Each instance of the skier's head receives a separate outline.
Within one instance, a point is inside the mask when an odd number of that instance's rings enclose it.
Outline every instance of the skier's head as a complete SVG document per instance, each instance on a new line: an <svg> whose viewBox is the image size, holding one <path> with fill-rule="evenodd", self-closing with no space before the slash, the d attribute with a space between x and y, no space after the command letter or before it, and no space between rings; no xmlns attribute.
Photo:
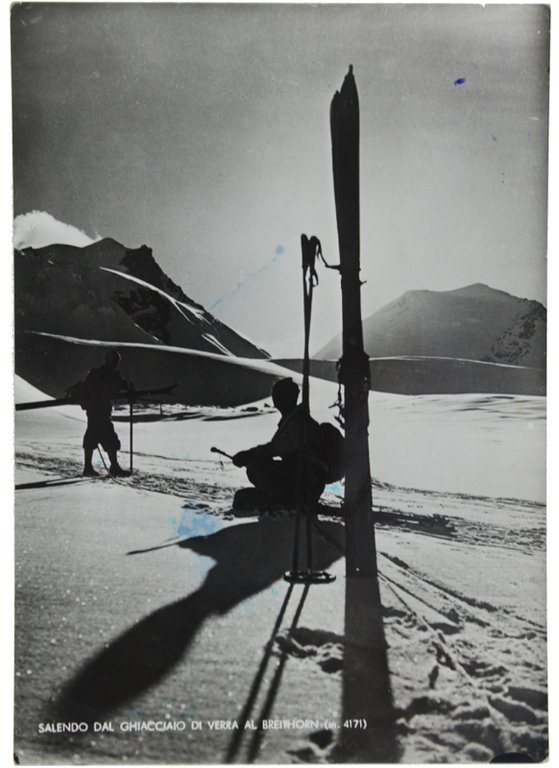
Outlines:
<svg viewBox="0 0 559 768"><path fill-rule="evenodd" d="M299 388L292 378L285 378L276 382L272 389L272 399L275 407L283 414L288 413L296 407L299 394Z"/></svg>
<svg viewBox="0 0 559 768"><path fill-rule="evenodd" d="M115 350L110 350L105 357L105 363L108 368L113 371L117 369L120 363L121 357L119 353Z"/></svg>

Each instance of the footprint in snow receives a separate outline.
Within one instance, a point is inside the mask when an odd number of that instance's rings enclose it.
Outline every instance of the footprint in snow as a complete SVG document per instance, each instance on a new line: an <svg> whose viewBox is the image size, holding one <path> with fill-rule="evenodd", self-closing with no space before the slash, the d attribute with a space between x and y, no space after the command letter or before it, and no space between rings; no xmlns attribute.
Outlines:
<svg viewBox="0 0 559 768"><path fill-rule="evenodd" d="M278 634L275 639L276 644L283 653L296 658L312 658L322 670L330 674L338 672L343 668L343 638L335 633L322 630L316 630L300 627L290 632L286 631Z"/></svg>

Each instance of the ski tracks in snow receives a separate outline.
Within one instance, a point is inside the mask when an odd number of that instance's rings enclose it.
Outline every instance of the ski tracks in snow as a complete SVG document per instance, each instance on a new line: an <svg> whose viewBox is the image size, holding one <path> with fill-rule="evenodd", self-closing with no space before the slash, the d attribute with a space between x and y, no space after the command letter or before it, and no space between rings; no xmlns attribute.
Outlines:
<svg viewBox="0 0 559 768"><path fill-rule="evenodd" d="M403 761L421 762L426 761L487 762L497 755L514 752L523 753L538 761L547 754L547 715L545 626L521 615L519 610L484 598L484 589L474 596L450 587L396 556L385 554L379 544L379 573L398 730L404 751Z"/></svg>
<svg viewBox="0 0 559 768"><path fill-rule="evenodd" d="M373 490L375 506L380 512L377 539L378 566L397 730L402 762L487 762L498 754L520 752L540 761L547 754L547 705L545 605L532 598L531 582L536 596L543 594L545 526L545 509L539 504L510 499L495 499L425 491L375 484ZM143 454L143 471L117 481L137 490L177 495L193 513L231 519L232 495L244 478L227 463L177 460ZM290 635L279 633L274 642L276 652L310 665L330 677L343 673L343 638L303 625ZM16 466L43 473L45 477L76 475L80 469L78 455L66 458L44 452L31 445L16 458ZM313 762L327 762L336 740L311 734L304 748L313 751ZM449 523L446 528L432 525L438 518ZM64 493L64 487L51 492Z"/></svg>

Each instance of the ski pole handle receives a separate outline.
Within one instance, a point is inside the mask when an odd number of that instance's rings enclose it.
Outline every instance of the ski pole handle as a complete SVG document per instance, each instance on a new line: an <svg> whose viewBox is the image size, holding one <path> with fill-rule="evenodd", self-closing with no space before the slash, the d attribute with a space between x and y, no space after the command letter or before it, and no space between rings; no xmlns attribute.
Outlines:
<svg viewBox="0 0 559 768"><path fill-rule="evenodd" d="M234 458L231 455L216 447L211 447L210 450L212 453L216 453L224 456L230 459Z"/></svg>

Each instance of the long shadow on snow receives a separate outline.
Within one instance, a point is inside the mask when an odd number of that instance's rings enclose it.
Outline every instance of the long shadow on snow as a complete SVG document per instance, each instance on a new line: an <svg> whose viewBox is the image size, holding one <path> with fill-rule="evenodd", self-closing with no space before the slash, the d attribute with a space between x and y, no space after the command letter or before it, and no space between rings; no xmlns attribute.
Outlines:
<svg viewBox="0 0 559 768"><path fill-rule="evenodd" d="M59 721L102 721L107 713L139 695L165 677L185 654L204 621L213 615L224 614L249 597L265 589L278 580L291 564L293 520L241 524L225 528L209 536L195 537L175 544L216 560L201 587L195 592L150 614L119 636L105 649L89 661L63 689L57 700L53 717ZM326 569L340 557L343 547L343 525L326 521L320 527L328 537L313 534L315 568Z"/></svg>

